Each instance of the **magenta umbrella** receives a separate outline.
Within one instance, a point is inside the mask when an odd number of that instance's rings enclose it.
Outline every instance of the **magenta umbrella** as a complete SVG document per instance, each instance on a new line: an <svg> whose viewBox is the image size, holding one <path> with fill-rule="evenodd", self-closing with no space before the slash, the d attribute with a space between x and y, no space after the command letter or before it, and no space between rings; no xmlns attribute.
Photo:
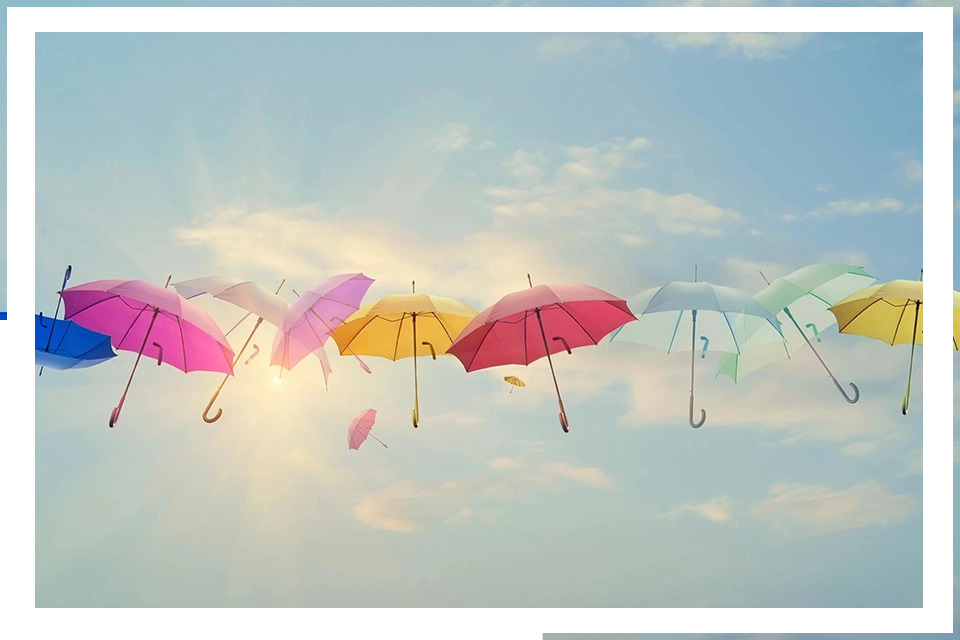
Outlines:
<svg viewBox="0 0 960 640"><path fill-rule="evenodd" d="M144 281L100 280L69 288L61 292L65 307L65 317L88 329L109 335L113 346L119 350L134 351L138 354L125 389L109 420L109 427L115 427L138 364L143 355L156 359L159 366L165 362L184 372L201 371L217 372L232 375L234 353L219 327L209 315L174 291Z"/></svg>
<svg viewBox="0 0 960 640"><path fill-rule="evenodd" d="M516 364L526 365L547 356L560 407L559 420L565 433L570 430L550 354L562 351L571 354L573 348L597 344L612 331L636 319L624 300L594 287L580 284L543 285L533 286L528 273L529 289L511 293L476 316L465 328L447 351L461 361L467 372L503 365Z"/></svg>
<svg viewBox="0 0 960 640"><path fill-rule="evenodd" d="M348 429L348 445L349 449L358 450L361 445L368 436L377 441L386 448L388 446L370 433L373 427L376 416L376 409L368 409L357 415L351 422Z"/></svg>
<svg viewBox="0 0 960 640"><path fill-rule="evenodd" d="M288 308L274 340L270 364L289 370L314 351L322 349L331 333L358 309L365 294L374 281L361 273L337 275L329 278L300 295L295 303ZM365 363L348 348L366 372L371 372Z"/></svg>

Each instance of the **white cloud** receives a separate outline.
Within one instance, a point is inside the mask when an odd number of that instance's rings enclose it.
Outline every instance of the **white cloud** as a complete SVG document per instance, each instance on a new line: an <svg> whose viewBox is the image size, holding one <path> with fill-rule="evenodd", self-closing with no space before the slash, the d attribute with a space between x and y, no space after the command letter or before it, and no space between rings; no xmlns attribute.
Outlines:
<svg viewBox="0 0 960 640"><path fill-rule="evenodd" d="M496 458L488 461L488 466L493 469L502 470L509 470L516 469L523 466L523 461L518 458Z"/></svg>
<svg viewBox="0 0 960 640"><path fill-rule="evenodd" d="M953 95L954 109L956 111L960 110L960 90L956 90Z"/></svg>
<svg viewBox="0 0 960 640"><path fill-rule="evenodd" d="M906 206L902 201L892 198L885 198L877 200L855 200L845 199L828 202L825 206L807 213L808 217L821 219L838 216L854 216L875 213L897 213L905 210Z"/></svg>
<svg viewBox="0 0 960 640"><path fill-rule="evenodd" d="M592 43L591 38L583 36L567 35L561 35L546 39L540 43L536 51L537 56L544 60L549 59L572 56L589 47Z"/></svg>
<svg viewBox="0 0 960 640"><path fill-rule="evenodd" d="M495 141L488 139L484 139L475 147L479 150L490 150L494 149L498 147L497 143Z"/></svg>
<svg viewBox="0 0 960 640"><path fill-rule="evenodd" d="M861 527L882 525L900 522L910 514L917 502L915 497L909 494L894 494L875 481L867 481L842 490L837 490L827 486L791 484L770 487L771 498L760 503L751 511L753 516L766 522L787 536L842 531Z"/></svg>
<svg viewBox="0 0 960 640"><path fill-rule="evenodd" d="M521 185L528 186L536 185L544 175L544 170L533 163L543 157L539 154L532 154L523 150L518 150L513 155L504 165L508 173L514 177Z"/></svg>
<svg viewBox="0 0 960 640"><path fill-rule="evenodd" d="M689 514L701 518L709 520L716 523L731 523L735 522L732 514L732 501L729 495L725 495L721 497L704 503L687 503L668 512L659 515L656 517L663 519L675 520Z"/></svg>
<svg viewBox="0 0 960 640"><path fill-rule="evenodd" d="M475 514L475 503L481 499L514 500L525 491L538 487L555 485L562 480L575 482L587 487L609 489L614 488L614 483L603 471L595 467L581 467L562 461L542 465L531 471L522 471L523 465L519 459L504 458L490 461L490 466L503 473L499 477L485 478L471 478L443 482L435 486L426 486L413 482L403 482L372 493L363 494L353 510L353 515L357 520L374 528L392 532L409 533L436 523L454 524Z"/></svg>
<svg viewBox="0 0 960 640"><path fill-rule="evenodd" d="M463 123L449 123L443 127L439 133L429 140L435 151L446 152L455 151L466 147L470 140L469 136L471 129L470 125Z"/></svg>
<svg viewBox="0 0 960 640"><path fill-rule="evenodd" d="M483 192L494 200L489 206L495 215L514 217L550 215L554 217L590 217L592 230L598 233L611 232L626 245L639 246L648 242L650 226L672 235L696 235L706 237L722 235L724 226L741 221L742 215L735 210L718 206L692 193L664 194L647 187L633 189L607 186L622 170L638 168L634 153L651 145L649 140L641 137L629 141L618 139L589 146L574 146L564 149L564 159L559 165L552 180L544 182L546 158L540 155L536 165L528 152L519 149L505 165L507 172L527 183L520 188L496 185L488 186Z"/></svg>
<svg viewBox="0 0 960 640"><path fill-rule="evenodd" d="M910 161L905 163L902 169L905 177L908 181L915 182L923 181L923 167L922 162L916 161Z"/></svg>
<svg viewBox="0 0 960 640"><path fill-rule="evenodd" d="M813 34L797 33L663 33L654 36L654 41L671 50L686 48L702 49L711 47L716 49L718 55L731 57L740 56L749 59L771 59L784 57L786 52L796 48L805 43L811 38Z"/></svg>
<svg viewBox="0 0 960 640"><path fill-rule="evenodd" d="M878 441L861 441L849 445L843 448L842 453L848 456L864 456L874 452L879 448L881 443Z"/></svg>

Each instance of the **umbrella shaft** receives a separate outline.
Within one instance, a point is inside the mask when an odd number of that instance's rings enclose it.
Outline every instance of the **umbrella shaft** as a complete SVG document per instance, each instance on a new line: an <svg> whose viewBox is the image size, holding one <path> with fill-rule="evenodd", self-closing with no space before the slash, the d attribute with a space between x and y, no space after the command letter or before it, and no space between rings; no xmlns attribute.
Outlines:
<svg viewBox="0 0 960 640"><path fill-rule="evenodd" d="M553 366L545 331L539 309L535 309L535 312L543 340L549 366L557 394L559 406L562 412L564 410L561 395Z"/></svg>
<svg viewBox="0 0 960 640"><path fill-rule="evenodd" d="M920 306L921 302L917 302L915 309L915 320L913 332L913 337L911 347L911 354L909 366L907 388L907 397L909 397L912 375L912 370L913 366L916 342L916 335L918 326Z"/></svg>
<svg viewBox="0 0 960 640"><path fill-rule="evenodd" d="M785 307L783 310L790 319L798 331L804 339L833 381L839 386L839 384L827 365L796 320L788 308Z"/></svg>
<svg viewBox="0 0 960 640"><path fill-rule="evenodd" d="M160 312L160 308L155 308L153 316L147 330L140 350L123 393L119 405L122 407L123 402L132 382L135 372L147 343L156 319Z"/></svg>
<svg viewBox="0 0 960 640"><path fill-rule="evenodd" d="M691 404L691 408L693 403L694 390L696 351L696 328L697 310L692 310L692 331L691 364L691 384L690 388Z"/></svg>

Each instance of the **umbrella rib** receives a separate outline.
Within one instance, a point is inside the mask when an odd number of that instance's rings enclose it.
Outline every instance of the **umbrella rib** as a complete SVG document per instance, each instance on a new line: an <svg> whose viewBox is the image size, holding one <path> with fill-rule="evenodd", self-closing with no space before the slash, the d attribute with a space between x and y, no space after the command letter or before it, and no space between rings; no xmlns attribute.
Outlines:
<svg viewBox="0 0 960 640"><path fill-rule="evenodd" d="M87 306L77 310L70 314L70 318L71 318L96 306L102 303L117 299L131 309L136 309L137 307L129 304L124 297L118 294L110 294L109 297L96 301ZM65 310L65 315L64 320L68 319Z"/></svg>
<svg viewBox="0 0 960 640"><path fill-rule="evenodd" d="M562 305L558 304L556 306L566 312L568 316L576 322L576 323L592 342L595 346L598 342L583 326L575 316L571 313Z"/></svg>
<svg viewBox="0 0 960 640"><path fill-rule="evenodd" d="M728 317L727 318L726 312L721 311L720 313L724 318L730 330L734 343L734 345L737 350L738 355L741 353L737 338Z"/></svg>
<svg viewBox="0 0 960 640"><path fill-rule="evenodd" d="M469 367L472 365L479 353L483 343L493 330L495 323L494 323L487 326L487 331L481 339L473 353L469 363L465 367L466 370L469 371Z"/></svg>
<svg viewBox="0 0 960 640"><path fill-rule="evenodd" d="M527 322L529 315L529 310L524 310L523 327L523 333L524 355L524 362L525 366L528 366L530 362L528 352L527 328L528 322Z"/></svg>
<svg viewBox="0 0 960 640"><path fill-rule="evenodd" d="M430 313L430 315L433 315L440 325L451 344L454 339L449 333L446 328L443 322L435 311Z"/></svg>
<svg viewBox="0 0 960 640"><path fill-rule="evenodd" d="M400 323L397 332L397 337L396 337L394 353L392 360L396 362L398 353L400 336L402 332L402 327L403 321L407 316L406 312L401 316ZM416 344L414 347L414 356L416 353Z"/></svg>
<svg viewBox="0 0 960 640"><path fill-rule="evenodd" d="M906 310L907 306L905 304L901 309L901 313L891 339L891 343L896 340L896 336L899 330L899 328Z"/></svg>
<svg viewBox="0 0 960 640"><path fill-rule="evenodd" d="M343 351L350 347L355 339L376 319L381 316L373 316L365 319L368 321L347 341L343 341L343 348L340 352L342 356Z"/></svg>
<svg viewBox="0 0 960 640"><path fill-rule="evenodd" d="M680 310L676 324L669 344L667 349L667 353L672 353L672 346L675 340L682 317L683 313L687 310Z"/></svg>
<svg viewBox="0 0 960 640"><path fill-rule="evenodd" d="M184 372L186 373L188 370L187 359L187 355L185 347L185 337L183 333L183 328L181 318L175 315L175 319L181 336L181 347L183 358Z"/></svg>
<svg viewBox="0 0 960 640"><path fill-rule="evenodd" d="M117 348L119 348L129 334L129 333L147 307L143 307L138 311L137 315L134 319L129 325L123 336L117 343Z"/></svg>
<svg viewBox="0 0 960 640"><path fill-rule="evenodd" d="M838 324L838 331L842 332L848 327L861 315L868 309L878 302L882 301L882 299L877 299L872 302L859 311L845 324L840 328Z"/></svg>

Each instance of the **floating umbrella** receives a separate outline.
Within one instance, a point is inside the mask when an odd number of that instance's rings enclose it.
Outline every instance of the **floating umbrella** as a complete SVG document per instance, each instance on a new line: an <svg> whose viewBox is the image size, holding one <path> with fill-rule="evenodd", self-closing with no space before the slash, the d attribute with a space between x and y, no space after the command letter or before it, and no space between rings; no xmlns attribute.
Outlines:
<svg viewBox="0 0 960 640"><path fill-rule="evenodd" d="M467 326L477 313L474 309L454 299L415 292L415 282L412 293L391 295L360 309L333 333L340 348L341 356L347 352L386 358L394 361L412 356L414 365L415 399L412 420L414 428L419 427L419 406L417 356L430 355L435 361L437 356L446 354L455 337Z"/></svg>
<svg viewBox="0 0 960 640"><path fill-rule="evenodd" d="M207 371L232 374L233 352L221 330L209 315L174 291L166 288L170 281L169 277L164 289L145 281L101 280L79 285L61 292L65 307L65 317L89 329L110 335L113 345L117 349L137 352L137 357L123 394L110 416L109 427L115 427L138 364L143 355L156 359L159 366L165 362L184 372Z"/></svg>
<svg viewBox="0 0 960 640"><path fill-rule="evenodd" d="M780 323L772 313L745 292L733 288L697 281L695 268L695 282L671 282L661 287L648 290L631 299L630 307L638 316L638 320L617 331L610 340L624 340L658 348L670 353L685 349L676 339L689 325L691 333L691 373L689 421L691 427L698 428L705 424L706 414L702 408L699 422L694 422L694 395L695 363L698 352L704 357L707 349L728 353L740 353L742 344L750 337L757 343L775 344L783 339ZM700 320L703 346L698 350L698 312L711 312Z"/></svg>
<svg viewBox="0 0 960 640"><path fill-rule="evenodd" d="M902 401L902 414L906 415L908 410L915 348L918 343L922 345L923 287L921 270L920 281L896 280L883 284L871 286L852 294L829 308L836 318L840 333L859 335L883 341L890 345L911 343L911 352L906 391Z"/></svg>
<svg viewBox="0 0 960 640"><path fill-rule="evenodd" d="M505 376L504 381L511 385L510 394L512 394L513 389L518 387L522 388L526 386L525 382L518 377L514 376Z"/></svg>
<svg viewBox="0 0 960 640"><path fill-rule="evenodd" d="M850 383L854 395L850 398L815 348L811 339L801 326L801 321L817 342L821 342L820 333L837 321L827 308L875 281L862 267L839 264L812 264L775 280L772 284L760 273L769 286L753 297L785 324L789 320L803 339L799 340L793 335L779 343L753 344L752 335L741 347L741 353L723 353L717 375L726 375L737 381L752 372L777 360L791 358L805 343L809 346L845 400L851 404L857 403L860 393L855 383Z"/></svg>
<svg viewBox="0 0 960 640"><path fill-rule="evenodd" d="M62 299L58 297L58 302L54 317L46 317L41 313L35 315L35 363L40 366L40 376L44 367L61 370L90 367L99 364L116 356L110 344L110 336L88 330L69 320L57 320ZM72 273L72 267L68 265L61 288L63 290Z"/></svg>
<svg viewBox="0 0 960 640"><path fill-rule="evenodd" d="M558 399L560 424L564 432L569 432L569 426L550 354L565 351L571 355L573 348L596 344L612 331L636 319L625 301L597 288L580 284L540 285L533 286L528 273L529 289L510 293L475 317L447 351L461 361L467 372L508 364L528 364L547 356Z"/></svg>
<svg viewBox="0 0 960 640"><path fill-rule="evenodd" d="M290 306L288 302L278 295L286 280L282 281L275 292L271 292L257 283L224 277L204 277L172 284L179 294L190 300L205 294L232 304L248 312L224 335L227 336L251 315L259 316L256 323L240 350L236 354L232 367L236 367L243 353L264 320L279 328L282 324L285 313ZM202 415L203 420L208 423L216 422L222 416L222 409L218 408L216 414L210 418L208 414L230 376L227 373L211 398ZM329 362L324 351L320 349L314 353L320 358L326 383L330 370ZM254 345L255 353L246 360L245 365L259 352L259 347Z"/></svg>
<svg viewBox="0 0 960 640"><path fill-rule="evenodd" d="M376 417L376 409L368 409L357 415L351 422L348 428L348 445L349 449L358 450L368 436L377 441L386 448L388 446L370 433L374 425Z"/></svg>
<svg viewBox="0 0 960 640"><path fill-rule="evenodd" d="M361 273L339 275L329 278L298 296L298 300L286 310L273 344L271 365L278 365L283 369L290 370L309 354L322 350L328 337L352 314L357 311L364 296L374 281ZM365 372L371 373L370 369L354 352L350 351Z"/></svg>

